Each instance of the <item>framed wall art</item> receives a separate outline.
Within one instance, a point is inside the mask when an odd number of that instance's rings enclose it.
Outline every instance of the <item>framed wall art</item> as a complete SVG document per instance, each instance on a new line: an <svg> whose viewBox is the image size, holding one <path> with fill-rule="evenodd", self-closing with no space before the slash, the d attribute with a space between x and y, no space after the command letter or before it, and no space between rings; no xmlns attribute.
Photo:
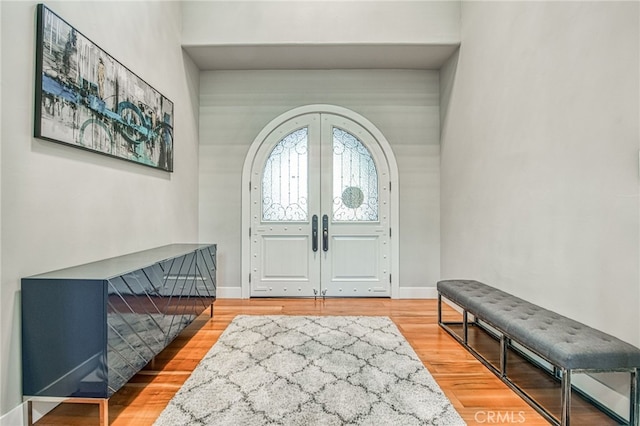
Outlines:
<svg viewBox="0 0 640 426"><path fill-rule="evenodd" d="M62 19L43 4L39 4L37 8L35 111L34 133L36 137L123 159L170 172L173 172L173 134L174 108L172 102Z"/></svg>

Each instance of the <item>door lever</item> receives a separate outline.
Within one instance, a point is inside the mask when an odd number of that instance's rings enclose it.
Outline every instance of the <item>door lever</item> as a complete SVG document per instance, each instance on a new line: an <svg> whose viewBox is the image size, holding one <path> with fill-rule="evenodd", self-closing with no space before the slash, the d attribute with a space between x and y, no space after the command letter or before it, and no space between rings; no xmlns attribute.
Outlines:
<svg viewBox="0 0 640 426"><path fill-rule="evenodd" d="M322 224L323 228L322 233L323 231L323 251L327 252L329 248L328 241L329 243L328 232L328 217L325 213L325 215L323 215Z"/></svg>
<svg viewBox="0 0 640 426"><path fill-rule="evenodd" d="M318 250L318 217L317 215L313 215L312 220L312 248L313 252L317 252Z"/></svg>

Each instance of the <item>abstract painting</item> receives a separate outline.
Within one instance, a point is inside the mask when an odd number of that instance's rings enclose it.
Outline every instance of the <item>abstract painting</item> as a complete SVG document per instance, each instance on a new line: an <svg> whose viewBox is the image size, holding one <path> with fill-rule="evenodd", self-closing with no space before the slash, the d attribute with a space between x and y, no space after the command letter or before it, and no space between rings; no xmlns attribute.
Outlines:
<svg viewBox="0 0 640 426"><path fill-rule="evenodd" d="M35 95L35 137L69 145L171 172L173 171L173 124L174 118L173 103L135 74L92 42L77 30L45 6L39 3L37 12L36 80Z"/></svg>

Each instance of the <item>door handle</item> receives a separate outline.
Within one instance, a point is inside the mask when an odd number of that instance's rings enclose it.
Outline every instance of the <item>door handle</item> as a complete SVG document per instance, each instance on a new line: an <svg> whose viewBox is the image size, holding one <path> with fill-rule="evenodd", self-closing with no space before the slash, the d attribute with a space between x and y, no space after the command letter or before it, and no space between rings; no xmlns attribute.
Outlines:
<svg viewBox="0 0 640 426"><path fill-rule="evenodd" d="M313 252L317 252L318 250L318 217L317 215L313 215L312 220L312 248Z"/></svg>
<svg viewBox="0 0 640 426"><path fill-rule="evenodd" d="M328 227L328 217L325 213L325 215L323 215L322 224L323 228L322 233L323 231L323 251L327 252L329 248Z"/></svg>

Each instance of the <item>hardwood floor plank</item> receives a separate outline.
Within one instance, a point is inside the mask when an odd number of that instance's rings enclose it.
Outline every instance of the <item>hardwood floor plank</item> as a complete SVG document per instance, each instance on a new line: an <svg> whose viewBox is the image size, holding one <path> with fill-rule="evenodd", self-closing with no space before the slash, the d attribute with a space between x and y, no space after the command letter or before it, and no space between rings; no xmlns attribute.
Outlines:
<svg viewBox="0 0 640 426"><path fill-rule="evenodd" d="M504 424L548 425L547 421L538 414L456 341L437 325L437 300L345 299L223 299L216 301L212 319L207 310L146 367L109 400L109 423L114 426L138 426L151 425L197 365L236 315L349 315L390 316L461 415L469 425ZM97 406L78 404L62 404L35 424L42 426L99 425ZM575 424L586 425L615 424L597 410L585 403L576 403L572 414ZM539 391L542 398L551 400L549 396L557 391L551 383L533 373L525 372L529 384L540 383ZM461 314L446 306L442 316L447 320L459 320Z"/></svg>

